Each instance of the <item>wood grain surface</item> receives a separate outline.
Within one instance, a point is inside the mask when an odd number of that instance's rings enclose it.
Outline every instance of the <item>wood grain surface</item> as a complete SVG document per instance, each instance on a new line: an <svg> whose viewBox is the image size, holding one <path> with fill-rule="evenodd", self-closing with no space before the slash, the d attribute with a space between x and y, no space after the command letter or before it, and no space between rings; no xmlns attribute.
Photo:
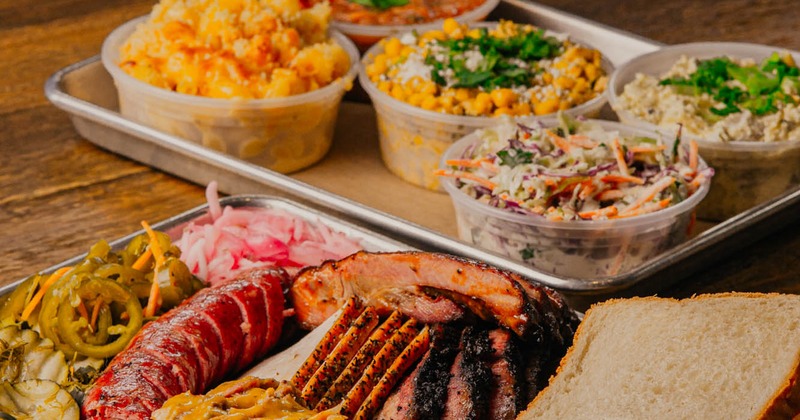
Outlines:
<svg viewBox="0 0 800 420"><path fill-rule="evenodd" d="M158 221L205 202L202 188L97 148L76 133L67 114L51 105L43 95L43 82L58 69L97 54L104 37L119 24L150 11L153 1L90 0L15 1L1 0L0 9L0 177L0 284L8 283L83 252L98 239L114 239L138 229L140 220ZM764 1L733 0L705 1L674 0L669 2L550 0L542 3L665 43L673 43L702 40L728 40L758 42L800 50L798 13L794 2L776 0ZM733 256L708 267L702 273L658 294L677 296L728 290L800 292L800 222L796 221L764 239L746 245Z"/></svg>

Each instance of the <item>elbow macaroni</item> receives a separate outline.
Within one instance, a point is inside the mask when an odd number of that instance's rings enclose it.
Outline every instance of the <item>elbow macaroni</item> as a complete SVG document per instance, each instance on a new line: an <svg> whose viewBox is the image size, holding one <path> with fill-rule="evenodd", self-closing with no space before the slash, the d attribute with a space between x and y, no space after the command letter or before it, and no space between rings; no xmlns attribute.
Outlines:
<svg viewBox="0 0 800 420"><path fill-rule="evenodd" d="M324 2L303 10L300 0L162 0L153 10L148 20L137 28L121 49L121 68L133 77L153 85L181 93L216 98L256 99L285 97L316 90L345 75L350 67L350 58L341 46L327 39L326 33L331 11L330 6Z"/></svg>

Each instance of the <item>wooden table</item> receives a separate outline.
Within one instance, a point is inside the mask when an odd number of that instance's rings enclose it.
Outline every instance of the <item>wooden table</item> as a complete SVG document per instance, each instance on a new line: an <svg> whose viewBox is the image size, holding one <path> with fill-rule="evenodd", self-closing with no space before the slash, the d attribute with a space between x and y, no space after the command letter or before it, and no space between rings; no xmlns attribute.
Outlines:
<svg viewBox="0 0 800 420"><path fill-rule="evenodd" d="M134 17L148 13L154 2L137 0L58 0L45 2L5 2L0 9L0 161L0 284L11 282L85 251L98 239L114 239L138 229L140 220L157 221L204 203L203 187L189 183L99 149L77 135L66 114L52 106L43 95L43 82L56 70L98 53L103 39L113 28ZM647 2L641 0L615 1L547 0L543 3L665 43L705 40L751 41L800 50L800 39L797 35L796 10L792 2L777 0L748 1L742 0ZM731 291L761 291L800 292L800 220L759 242L747 245L742 251L673 288L663 291L661 295L684 296L702 292Z"/></svg>

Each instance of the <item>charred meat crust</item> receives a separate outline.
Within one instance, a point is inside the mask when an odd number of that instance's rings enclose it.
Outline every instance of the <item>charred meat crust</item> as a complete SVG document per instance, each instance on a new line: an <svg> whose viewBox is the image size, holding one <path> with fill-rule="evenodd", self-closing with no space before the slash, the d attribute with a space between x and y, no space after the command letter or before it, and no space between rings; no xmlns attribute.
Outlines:
<svg viewBox="0 0 800 420"><path fill-rule="evenodd" d="M479 262L444 254L417 252L372 253L361 251L339 261L329 261L318 267L307 268L299 272L290 291L290 296L299 321L307 328L316 326L329 316L351 296L358 296L363 303L385 309L384 313L396 309L423 322L446 322L453 321L444 310L434 311L434 315L443 319L431 319L428 313L421 313L410 302L422 301L435 308L435 298L446 297L471 311L481 318L497 322L527 340L542 341L542 317L532 299L550 299L550 295L543 291L533 292L540 286L534 286L517 274L495 268Z"/></svg>

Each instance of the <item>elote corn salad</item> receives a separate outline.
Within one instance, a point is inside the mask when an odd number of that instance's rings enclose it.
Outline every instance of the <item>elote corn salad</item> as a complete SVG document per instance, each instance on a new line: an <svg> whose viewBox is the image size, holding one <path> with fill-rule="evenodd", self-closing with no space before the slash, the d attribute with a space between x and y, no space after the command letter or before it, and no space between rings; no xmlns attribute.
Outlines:
<svg viewBox="0 0 800 420"><path fill-rule="evenodd" d="M343 48L328 38L327 29L331 13L330 5L325 1L306 8L300 0L162 0L154 8L147 21L141 24L122 47L120 65L125 72L144 82L180 93L216 98L256 99L285 97L312 91L325 86L345 75L350 67L350 58Z"/></svg>
<svg viewBox="0 0 800 420"><path fill-rule="evenodd" d="M383 40L383 49L366 68L367 77L382 91L394 98L424 109L448 114L473 116L526 115L545 115L572 108L588 101L603 93L607 80L599 51L576 43L561 35L555 35L531 25L502 21L492 27L472 27L447 18L440 30L433 30L417 35L413 33Z"/></svg>

